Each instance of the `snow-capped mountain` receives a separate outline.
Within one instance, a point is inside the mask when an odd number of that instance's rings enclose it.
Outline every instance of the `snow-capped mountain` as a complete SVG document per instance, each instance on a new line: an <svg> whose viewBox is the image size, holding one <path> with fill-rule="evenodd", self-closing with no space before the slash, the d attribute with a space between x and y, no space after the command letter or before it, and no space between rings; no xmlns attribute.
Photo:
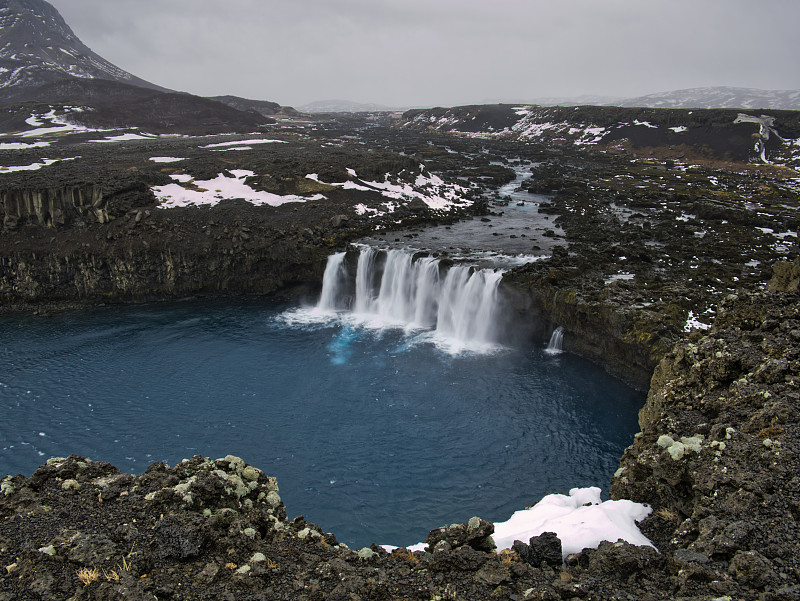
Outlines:
<svg viewBox="0 0 800 601"><path fill-rule="evenodd" d="M750 88L728 87L699 87L647 95L639 97L626 99L613 103L618 106L635 107L674 108L723 108L800 110L800 90L765 90Z"/></svg>
<svg viewBox="0 0 800 601"><path fill-rule="evenodd" d="M0 0L0 95L11 98L24 95L26 90L64 78L98 79L114 81L152 89L163 90L165 89L139 78L114 65L95 53L79 40L57 10L45 0Z"/></svg>

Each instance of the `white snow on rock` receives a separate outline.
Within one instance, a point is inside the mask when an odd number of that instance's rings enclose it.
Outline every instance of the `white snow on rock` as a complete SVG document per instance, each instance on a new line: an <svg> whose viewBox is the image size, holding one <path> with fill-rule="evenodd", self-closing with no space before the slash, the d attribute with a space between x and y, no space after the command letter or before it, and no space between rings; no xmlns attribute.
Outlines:
<svg viewBox="0 0 800 601"><path fill-rule="evenodd" d="M152 136L148 136L134 133L127 133L114 136L109 136L103 139L99 139L91 140L91 142L102 143L107 143L120 142L134 140L143 140L152 139Z"/></svg>
<svg viewBox="0 0 800 601"><path fill-rule="evenodd" d="M201 148L207 149L222 148L232 146L241 146L262 144L275 143L287 143L286 141L274 139L252 139L248 140L240 140L217 143L201 146Z"/></svg>
<svg viewBox="0 0 800 601"><path fill-rule="evenodd" d="M471 205L472 201L463 197L468 188L455 184L449 184L436 175L426 175L424 165L420 165L420 172L415 178L413 183L399 181L395 183L391 182L392 174L388 172L384 177L384 181L367 181L359 179L357 173L354 169L348 168L347 173L352 179L342 182L333 183L321 182L317 173L307 174L306 178L316 182L349 190L378 193L385 197L398 202L384 203L387 211L383 212L376 209L370 209L362 203L355 206L356 214L362 215L369 212L375 216L393 212L401 204L416 200L422 200L430 209L449 211L455 207L463 207Z"/></svg>
<svg viewBox="0 0 800 601"><path fill-rule="evenodd" d="M571 488L569 495L557 494L548 495L531 508L515 512L507 522L496 523L493 537L498 549L509 549L517 539L527 543L531 537L538 536L545 532L554 532L561 541L563 557L579 552L585 548L597 548L602 541L615 542L620 539L637 546L653 546L636 525L651 513L652 509L645 505L627 500L601 502L599 487Z"/></svg>
<svg viewBox="0 0 800 601"><path fill-rule="evenodd" d="M166 157L150 157L149 160L156 163L168 163L179 162L185 160L185 158L164 156Z"/></svg>
<svg viewBox="0 0 800 601"><path fill-rule="evenodd" d="M604 541L615 542L622 540L637 546L655 546L640 531L637 524L649 515L652 509L648 506L628 500L607 501L601 502L599 487L571 488L569 495L551 494L546 496L533 507L515 512L506 522L496 522L493 537L498 550L510 549L516 539L527 544L531 538L547 532L554 532L561 541L563 558L587 548L596 548ZM412 551L423 551L427 545L420 543L407 548ZM384 546L389 551L396 547Z"/></svg>
<svg viewBox="0 0 800 601"><path fill-rule="evenodd" d="M230 170L231 177L221 172L215 179L201 181L192 179L189 175L183 174L169 176L177 182L163 186L155 186L151 188L159 202L159 208L165 209L181 207L206 205L213 206L226 199L242 199L258 206L264 205L279 206L286 203L325 199L322 195L307 197L292 195L283 196L253 189L245 183L246 178L254 176L254 172L246 170ZM190 188L181 184L192 184Z"/></svg>
<svg viewBox="0 0 800 601"><path fill-rule="evenodd" d="M81 112L85 109L81 107L64 107L66 114L56 115L56 109L52 109L46 113L34 113L25 122L35 128L30 130L14 134L21 137L32 137L73 132L81 132L102 131L104 130L93 129L72 123L67 118L69 113Z"/></svg>
<svg viewBox="0 0 800 601"><path fill-rule="evenodd" d="M45 147L50 146L50 142L36 142L32 143L16 142L12 142L10 143L0 143L0 150L24 150L39 147Z"/></svg>
<svg viewBox="0 0 800 601"><path fill-rule="evenodd" d="M21 171L34 171L61 161L65 161L74 160L80 157L70 157L72 158L58 159L51 159L43 158L41 162L33 163L28 165L18 166L0 166L0 174Z"/></svg>
<svg viewBox="0 0 800 601"><path fill-rule="evenodd" d="M708 324L704 323L699 320L699 315L697 316L694 315L693 311L690 310L688 314L686 322L683 329L684 332L689 332L693 330L709 330L712 326Z"/></svg>

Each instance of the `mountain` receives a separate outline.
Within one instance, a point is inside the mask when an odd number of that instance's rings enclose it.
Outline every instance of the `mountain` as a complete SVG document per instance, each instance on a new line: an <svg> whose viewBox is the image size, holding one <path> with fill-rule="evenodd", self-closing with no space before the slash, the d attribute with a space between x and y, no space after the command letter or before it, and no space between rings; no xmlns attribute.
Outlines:
<svg viewBox="0 0 800 601"><path fill-rule="evenodd" d="M9 131L15 131L25 127L25 118L31 115L29 106L13 107L23 104L74 106L92 109L70 112L71 121L93 128L122 128L135 127L151 133L201 134L227 132L248 132L275 121L267 116L281 108L275 103L226 97L211 99L173 91L144 80L114 65L95 53L79 40L56 9L44 0L0 0L0 105L12 106L2 119L3 127Z"/></svg>
<svg viewBox="0 0 800 601"><path fill-rule="evenodd" d="M647 95L639 97L625 99L613 104L618 106L637 107L670 108L723 108L800 110L800 90L765 90L750 88L728 87L699 87Z"/></svg>
<svg viewBox="0 0 800 601"><path fill-rule="evenodd" d="M343 112L347 113L366 112L392 112L406 110L401 108L394 108L383 105L368 103L360 103L347 100L334 99L332 100L316 101L297 108L300 112L307 113L332 113Z"/></svg>
<svg viewBox="0 0 800 601"><path fill-rule="evenodd" d="M135 76L105 60L80 41L55 8L44 0L0 0L0 94L8 98L24 98L28 90L55 81L66 78L97 79L113 81L161 91L165 89Z"/></svg>
<svg viewBox="0 0 800 601"><path fill-rule="evenodd" d="M523 102L509 102L504 100L500 102L492 102L488 104L519 104L521 105L534 104L542 106L585 106L583 105L608 106L618 105L623 101L623 97L590 95L581 95L572 97L544 97L536 98Z"/></svg>

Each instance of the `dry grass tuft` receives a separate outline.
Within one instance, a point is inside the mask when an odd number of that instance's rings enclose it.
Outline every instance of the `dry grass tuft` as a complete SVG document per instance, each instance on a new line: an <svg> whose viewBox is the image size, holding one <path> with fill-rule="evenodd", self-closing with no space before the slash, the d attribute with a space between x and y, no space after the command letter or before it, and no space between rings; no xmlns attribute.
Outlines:
<svg viewBox="0 0 800 601"><path fill-rule="evenodd" d="M516 552L511 549L503 549L499 554L501 561L503 565L509 566L520 561L520 557Z"/></svg>
<svg viewBox="0 0 800 601"><path fill-rule="evenodd" d="M85 587L94 582L98 581L100 577L100 570L96 567L90 568L84 567L76 571L78 579L82 582Z"/></svg>
<svg viewBox="0 0 800 601"><path fill-rule="evenodd" d="M674 511L670 509L665 507L661 507L656 511L656 515L668 521L679 521L679 515Z"/></svg>
<svg viewBox="0 0 800 601"><path fill-rule="evenodd" d="M393 557L406 560L412 563L418 562L418 558L410 551L406 548L400 548L395 550L391 553Z"/></svg>
<svg viewBox="0 0 800 601"><path fill-rule="evenodd" d="M776 425L771 425L759 431L758 436L761 438L773 438L778 436L784 433L784 429L780 426Z"/></svg>

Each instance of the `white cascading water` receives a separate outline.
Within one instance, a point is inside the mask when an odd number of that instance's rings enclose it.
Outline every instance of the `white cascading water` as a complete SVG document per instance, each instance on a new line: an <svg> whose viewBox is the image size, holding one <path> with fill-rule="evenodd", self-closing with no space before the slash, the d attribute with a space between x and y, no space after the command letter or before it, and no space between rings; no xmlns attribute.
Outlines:
<svg viewBox="0 0 800 601"><path fill-rule="evenodd" d="M332 311L337 309L337 298L340 292L338 282L345 277L345 267L344 260L347 253L341 252L329 256L327 262L325 271L323 277L322 293L317 307L322 311Z"/></svg>
<svg viewBox="0 0 800 601"><path fill-rule="evenodd" d="M558 354L562 352L563 339L564 333L564 329L561 325L553 331L548 345L545 350L551 354Z"/></svg>
<svg viewBox="0 0 800 601"><path fill-rule="evenodd" d="M410 329L431 329L444 338L472 345L494 344L498 342L498 287L503 274L487 269L477 269L464 265L454 265L445 271L438 259L431 257L414 258L413 254L400 250L383 251L369 247L362 247L358 260L355 278L355 297L351 306L345 306L343 290L351 289L352 284L345 268L345 253L338 253L329 257L323 280L323 288L318 307L322 311L351 310L354 316L388 325L400 326Z"/></svg>

